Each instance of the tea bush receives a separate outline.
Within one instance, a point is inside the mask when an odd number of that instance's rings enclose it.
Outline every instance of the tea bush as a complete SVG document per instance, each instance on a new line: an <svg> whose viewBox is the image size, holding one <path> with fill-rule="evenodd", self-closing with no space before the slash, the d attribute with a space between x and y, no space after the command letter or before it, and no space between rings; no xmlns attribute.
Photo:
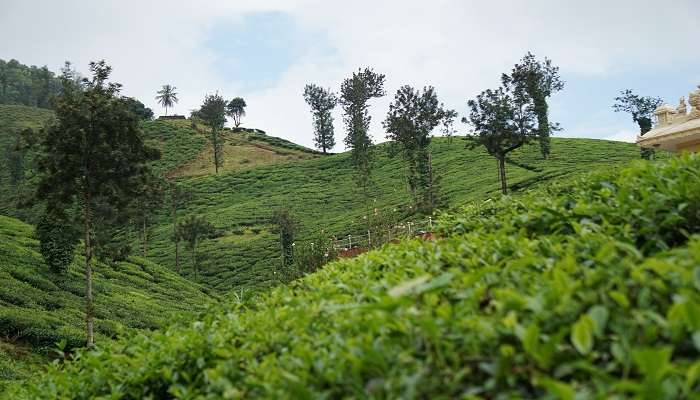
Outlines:
<svg viewBox="0 0 700 400"><path fill-rule="evenodd" d="M39 250L39 244L33 237L33 227L11 218L0 216L0 344L7 342L24 345L38 354L46 354L45 349L62 340L66 342L66 350L85 345L84 322L84 294L85 286L83 273L84 261L78 249L74 260L65 272L59 273L52 271L44 262ZM141 328L152 329L166 326L174 318L185 318L190 313L195 314L204 309L211 298L201 287L178 276L166 268L138 258L133 258L112 267L98 262L94 267L94 285L97 341L101 341L114 336L124 328ZM3 352L0 345L0 358L7 357Z"/></svg>
<svg viewBox="0 0 700 400"><path fill-rule="evenodd" d="M570 185L544 189L521 198L474 206L440 219L445 237L433 243L417 239L387 246L354 259L331 263L317 272L254 299L239 296L200 317L197 321L178 324L164 331L128 334L119 340L79 354L76 361L52 366L47 374L8 391L9 398L113 398L465 398L472 399L559 398L564 399L631 398L659 399L698 398L700 391L700 241L697 206L700 157L684 157L660 163L639 162L621 171L583 178Z"/></svg>

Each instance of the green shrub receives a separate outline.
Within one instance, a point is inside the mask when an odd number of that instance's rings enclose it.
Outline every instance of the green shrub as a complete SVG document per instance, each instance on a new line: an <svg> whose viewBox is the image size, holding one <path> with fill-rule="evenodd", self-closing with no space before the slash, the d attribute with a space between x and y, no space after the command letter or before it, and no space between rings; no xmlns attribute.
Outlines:
<svg viewBox="0 0 700 400"><path fill-rule="evenodd" d="M195 322L176 325L162 332L132 334L92 352L82 352L78 361L51 367L49 373L8 391L15 398L168 398L522 398L638 398L655 399L696 398L700 388L700 244L696 213L688 210L697 193L680 188L695 186L700 157L685 157L658 164L638 163L615 176L608 175L585 179L572 186L470 209L441 219L445 238L433 243L417 239L381 248L352 260L336 262L289 285L279 287L253 301L239 297L208 312ZM667 214L647 216L658 223L653 229L637 229L641 211ZM660 193L647 196L649 185ZM673 233L674 225L685 232Z"/></svg>

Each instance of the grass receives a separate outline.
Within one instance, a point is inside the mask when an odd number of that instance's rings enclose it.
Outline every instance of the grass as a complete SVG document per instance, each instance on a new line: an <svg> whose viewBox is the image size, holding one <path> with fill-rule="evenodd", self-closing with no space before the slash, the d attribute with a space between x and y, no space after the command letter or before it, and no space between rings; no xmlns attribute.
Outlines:
<svg viewBox="0 0 700 400"><path fill-rule="evenodd" d="M82 352L78 361L51 367L49 373L8 391L8 398L305 398L463 398L658 399L697 398L700 391L700 178L700 157L694 156L654 163L639 161L619 172L599 168L593 176L573 178L514 197L488 202L475 202L440 219L442 239L432 243L418 239L384 247L351 260L332 263L315 273L254 298L238 296L201 316L197 321L184 322L159 332L130 334L94 352Z"/></svg>
<svg viewBox="0 0 700 400"><path fill-rule="evenodd" d="M365 204L360 192L355 186L348 153L301 161L259 167L251 170L221 173L217 176L183 177L177 180L195 193L195 199L181 213L203 215L225 234L202 244L201 282L223 293L235 288L249 288L264 287L274 283L279 259L277 236L271 232L269 220L274 209L283 206L289 207L301 225L298 236L299 240L307 240L323 229L327 235L345 236L364 232L366 224L363 218L368 208L387 218L403 219L412 212L406 208L408 201L401 160L387 158L384 144L377 147L376 168L374 174L375 184L369 204ZM616 142L582 139L553 139L551 159L543 162L535 145L512 153L512 162L507 166L510 187L514 192L598 168L608 168L640 156L635 145ZM466 150L462 140L437 138L432 145L435 169L442 177L442 190L452 206L470 201L500 196L495 160L481 150ZM164 265L174 265L173 246L169 240L172 228L169 216L163 213L155 229L148 257ZM242 227L259 230L259 234L237 236L234 232ZM192 278L191 267L185 262L186 274Z"/></svg>
<svg viewBox="0 0 700 400"><path fill-rule="evenodd" d="M213 162L213 152L209 139L209 134L206 127L201 126L193 129L191 122L186 120L171 120L169 121L151 121L144 123L144 135L149 144L161 150L162 157L155 165L156 169L170 177L211 175L215 173ZM224 165L220 168L220 172L240 171L253 169L260 166L314 158L318 157L317 153L311 150L282 139L255 132L237 132L226 128L222 133L224 141L223 150Z"/></svg>
<svg viewBox="0 0 700 400"><path fill-rule="evenodd" d="M58 341L65 340L68 348L84 345L84 260L78 250L74 262L66 273L58 274L50 271L43 261L31 226L12 218L0 216L0 319L0 387L4 379L19 379L25 377L37 360L45 361L48 348L53 348ZM127 328L152 329L164 327L176 318L182 318L202 310L211 299L203 288L179 276L167 268L132 256L128 261L112 266L98 263L94 266L95 324L97 341L101 342Z"/></svg>

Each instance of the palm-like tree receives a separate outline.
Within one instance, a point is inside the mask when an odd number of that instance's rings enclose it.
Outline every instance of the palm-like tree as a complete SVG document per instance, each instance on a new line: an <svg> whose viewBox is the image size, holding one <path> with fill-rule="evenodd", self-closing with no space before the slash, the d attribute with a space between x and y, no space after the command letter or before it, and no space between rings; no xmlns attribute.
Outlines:
<svg viewBox="0 0 700 400"><path fill-rule="evenodd" d="M176 103L178 102L177 93L175 91L177 88L169 84L167 84L162 86L162 89L157 92L159 94L155 98L161 106L165 107L165 114L167 117L167 111L168 107L172 107Z"/></svg>

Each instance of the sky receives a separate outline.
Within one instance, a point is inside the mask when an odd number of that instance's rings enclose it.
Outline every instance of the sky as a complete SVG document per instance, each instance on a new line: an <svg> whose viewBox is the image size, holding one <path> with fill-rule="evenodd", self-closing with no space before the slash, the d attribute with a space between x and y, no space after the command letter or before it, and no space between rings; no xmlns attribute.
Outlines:
<svg viewBox="0 0 700 400"><path fill-rule="evenodd" d="M123 0L0 0L0 59L13 59L58 71L67 59L80 71L86 71L89 61L104 59L114 68L112 79L123 84L122 94L137 97L160 116L164 111L153 98L162 84L176 85L180 100L172 112L186 115L200 105L205 95L217 92L227 98L243 97L249 106L242 125L309 146L313 144L311 113L302 96L305 84L314 83L338 91L342 80L364 66L386 75L386 97L371 100L371 133L376 141L386 140L381 124L397 89L403 85L434 86L442 103L462 115L466 113L467 101L485 89L498 87L500 75L530 51L541 58L548 57L558 66L566 87L550 99L550 120L560 123L563 129L557 136L633 141L637 131L629 116L612 112L611 106L620 90L629 88L643 95L658 96L675 105L700 83L700 54L697 50L700 7L696 0L655 1L639 0L488 0L437 0L425 1L403 0L268 0L147 1ZM336 151L343 151L344 131L339 107L335 113ZM458 124L458 135L466 134L469 126Z"/></svg>

